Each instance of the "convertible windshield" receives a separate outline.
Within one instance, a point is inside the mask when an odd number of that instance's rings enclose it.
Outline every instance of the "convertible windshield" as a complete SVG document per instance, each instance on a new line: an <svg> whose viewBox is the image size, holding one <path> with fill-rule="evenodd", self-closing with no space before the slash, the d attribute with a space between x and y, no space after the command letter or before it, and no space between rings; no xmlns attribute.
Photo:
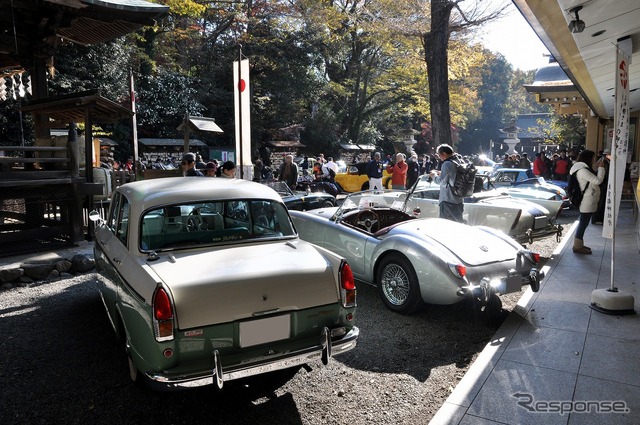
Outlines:
<svg viewBox="0 0 640 425"><path fill-rule="evenodd" d="M289 196L293 195L293 193L286 183L287 182L281 181L264 181L263 184L271 188L277 192L280 196Z"/></svg>
<svg viewBox="0 0 640 425"><path fill-rule="evenodd" d="M354 193L345 198L341 206L336 213L336 216L340 216L350 211L379 208L390 208L402 211L407 196L407 192L401 191L385 190L381 191L377 190L369 190L371 191L366 191Z"/></svg>
<svg viewBox="0 0 640 425"><path fill-rule="evenodd" d="M281 203L269 200L237 200L211 201L169 205L147 211L142 215L141 226L140 249L147 251L156 251L166 249L177 249L191 247L198 245L210 245L249 242L264 239L296 236L285 206Z"/></svg>

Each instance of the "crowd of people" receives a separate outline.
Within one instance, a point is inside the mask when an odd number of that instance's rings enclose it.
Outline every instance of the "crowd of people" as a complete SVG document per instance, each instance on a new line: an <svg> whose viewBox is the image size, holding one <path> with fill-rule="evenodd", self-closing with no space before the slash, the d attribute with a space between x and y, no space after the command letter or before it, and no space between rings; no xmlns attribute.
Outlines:
<svg viewBox="0 0 640 425"><path fill-rule="evenodd" d="M528 170L531 169L534 176L552 180L567 181L572 163L571 159L565 150L560 150L559 152L551 153L545 151L536 153L533 163L529 158L527 153L517 154L505 154L503 158L496 157L496 162L502 162L501 168L519 168Z"/></svg>
<svg viewBox="0 0 640 425"><path fill-rule="evenodd" d="M583 199L579 207L580 217L574 240L573 252L580 254L591 254L591 248L583 244L584 233L590 222L594 224L602 224L608 171L608 152L600 152L597 157L594 151L582 150L573 162L565 150L554 153L538 152L532 162L526 153L505 154L502 158L496 156L496 162L501 161L501 168L519 168L530 170L533 176L567 182L574 173L583 194ZM380 152L374 152L366 164L366 171L370 189L383 190L383 173L385 169L391 176L392 188L398 190L410 189L421 175L428 175L440 186L439 205L441 218L463 222L464 198L453 194L452 189L456 178L457 168L453 161L466 162L474 159L457 155L451 146L443 144L437 147L435 155L418 155L414 152L408 157L403 153L383 157ZM283 162L275 171L258 158L253 165L254 181L269 180L283 180L292 190L298 186L300 177L328 185L335 185L335 178L339 167L332 157L325 158L323 153L314 158L306 155L299 165L292 154L285 155ZM163 162L159 159L152 163L137 162L139 172L147 168L157 169L171 169L180 165L184 176L230 178L236 178L236 166L234 162L213 160L205 163L201 155L189 152L184 154L179 164ZM100 165L115 171L124 182L135 180L134 158L130 156L126 162L110 160ZM340 192L334 187L335 193Z"/></svg>

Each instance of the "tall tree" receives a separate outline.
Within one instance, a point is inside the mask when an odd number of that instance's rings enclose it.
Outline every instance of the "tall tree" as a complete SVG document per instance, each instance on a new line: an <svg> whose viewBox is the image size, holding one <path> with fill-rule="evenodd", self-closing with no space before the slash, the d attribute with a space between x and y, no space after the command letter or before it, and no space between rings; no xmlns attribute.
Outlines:
<svg viewBox="0 0 640 425"><path fill-rule="evenodd" d="M378 133L370 124L390 116L389 111L393 111L392 119L399 124L415 102L418 94L424 90L420 87L421 74L419 58L416 54L419 46L406 37L394 37L380 17L380 2L371 0L338 0L330 2L320 2L312 0L297 1L300 19L307 30L313 37L311 45L317 53L316 72L325 79L325 94L317 104L330 106L337 121L335 131L339 140L360 143L370 142L372 136Z"/></svg>
<svg viewBox="0 0 640 425"><path fill-rule="evenodd" d="M475 118L470 120L461 137L461 141L458 151L467 154L475 154L489 151L491 140L497 141L500 134L499 129L503 127L505 116L505 106L509 98L513 72L513 68L501 54L496 55L485 50L484 55L485 59L477 74L482 78L477 90L478 98L477 102L479 114Z"/></svg>
<svg viewBox="0 0 640 425"><path fill-rule="evenodd" d="M448 46L452 34L456 33L461 37L469 28L481 25L502 15L506 5L493 8L485 2L475 2L471 7L464 9L461 5L465 0L430 0L430 26L427 31L422 32L422 40L424 48L424 58L427 66L433 139L435 145L444 143L452 145L449 89L448 58Z"/></svg>

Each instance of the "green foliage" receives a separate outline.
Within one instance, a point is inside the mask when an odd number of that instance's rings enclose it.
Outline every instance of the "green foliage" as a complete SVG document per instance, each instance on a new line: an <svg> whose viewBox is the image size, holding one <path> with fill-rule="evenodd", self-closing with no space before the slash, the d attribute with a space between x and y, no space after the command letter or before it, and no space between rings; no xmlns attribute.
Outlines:
<svg viewBox="0 0 640 425"><path fill-rule="evenodd" d="M586 128L583 119L579 114L575 115L571 114L553 114L551 125L543 133L544 143L549 144L559 145L566 148L578 148L585 143Z"/></svg>
<svg viewBox="0 0 640 425"><path fill-rule="evenodd" d="M16 100L9 98L5 101L0 103L0 151L2 145L7 146L19 146L23 145L30 146L34 144L34 137L31 114L21 114L20 109L23 100Z"/></svg>
<svg viewBox="0 0 640 425"><path fill-rule="evenodd" d="M137 106L138 111L137 118L139 129L140 137L180 137L177 129L187 112L191 115L199 116L205 108L196 100L197 89L194 85L198 82L185 76L159 68L157 75L150 77L143 77L144 84L140 85L146 88L137 92Z"/></svg>
<svg viewBox="0 0 640 425"><path fill-rule="evenodd" d="M479 106L479 115L470 120L467 127L461 133L461 141L458 150L464 154L476 154L489 151L491 140L497 141L500 134L499 129L504 128L505 112L505 106L507 102L510 90L510 85L513 74L513 69L503 56L484 51L485 59L477 71L480 78L480 83L476 89Z"/></svg>
<svg viewBox="0 0 640 425"><path fill-rule="evenodd" d="M230 147L234 146L234 98L232 67L242 44L242 55L250 60L251 118L253 151L263 142L281 138L280 129L300 125L305 127L301 141L308 146L306 154L321 152L338 157L340 143L354 143L380 146L387 153L393 153L394 144L406 136L406 129L418 130L416 150L427 152L431 147L431 104L434 100L429 88L423 36L431 30L431 2L404 0L253 0L249 2L214 2L194 0L157 0L171 7L170 14L155 27L145 28L113 42L86 47L69 44L61 45L55 56L56 73L49 81L50 96L100 88L105 97L128 106L129 92L128 70L133 69L136 84L138 134L142 137L183 137L176 129L186 113L213 117L225 133L221 135L197 134L198 138L212 145ZM446 69L443 74L449 96L445 110L454 129L462 128L460 146L470 153L486 149L507 116L535 110L539 105L521 89L534 75L512 70L504 59L469 43L466 38L474 21L465 22L454 9L445 38L449 64L435 64ZM130 153L130 122L102 126L105 132L121 144L116 153L125 159ZM19 141L15 114L0 110L0 137Z"/></svg>
<svg viewBox="0 0 640 425"><path fill-rule="evenodd" d="M100 89L103 96L117 102L128 98L128 75L130 55L123 38L112 42L91 46L82 46L70 43L62 45L58 50L55 59L55 72L49 80L49 96L61 95L96 89Z"/></svg>

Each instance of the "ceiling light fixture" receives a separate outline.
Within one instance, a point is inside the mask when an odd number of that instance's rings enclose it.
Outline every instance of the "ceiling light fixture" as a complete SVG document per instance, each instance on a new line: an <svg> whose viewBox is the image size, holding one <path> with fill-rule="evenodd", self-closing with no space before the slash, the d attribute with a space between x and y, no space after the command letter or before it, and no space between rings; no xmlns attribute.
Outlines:
<svg viewBox="0 0 640 425"><path fill-rule="evenodd" d="M580 20L578 12L584 8L581 6L577 6L569 9L569 14L574 14L575 18L570 22L568 26L569 30L573 33L580 33L584 31L585 25L584 21Z"/></svg>

